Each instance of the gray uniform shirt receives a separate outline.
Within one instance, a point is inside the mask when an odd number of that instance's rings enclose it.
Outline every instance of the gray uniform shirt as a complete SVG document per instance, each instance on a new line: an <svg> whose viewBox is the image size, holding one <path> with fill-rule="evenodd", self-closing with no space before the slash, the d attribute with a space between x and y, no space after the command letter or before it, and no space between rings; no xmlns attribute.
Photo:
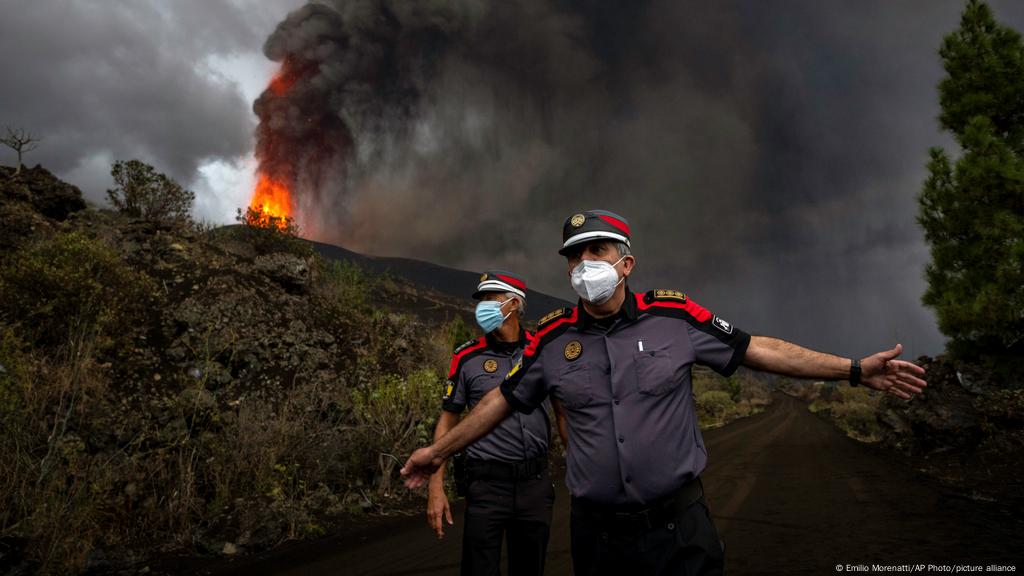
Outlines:
<svg viewBox="0 0 1024 576"><path fill-rule="evenodd" d="M620 313L613 319L593 320L580 306L555 312L541 320L535 339L525 348L522 358L502 384L502 393L517 410L528 414L550 394L565 407L569 431L566 484L573 496L608 504L646 503L673 492L704 469L708 455L699 429L691 384L691 368L694 363L704 364L724 375L732 374L743 359L750 336L675 291L660 290L635 295L627 289L626 300Z"/></svg>
<svg viewBox="0 0 1024 576"><path fill-rule="evenodd" d="M488 335L466 343L456 349L453 355L443 402L443 409L453 413L460 413L468 406L471 410L482 397L499 385L521 355L523 349L532 338L532 334L521 332L520 341L515 343L503 343ZM516 413L506 419L488 434L466 448L467 457L478 459L507 462L514 462L541 456L547 453L550 434L550 423L545 409L524 413Z"/></svg>

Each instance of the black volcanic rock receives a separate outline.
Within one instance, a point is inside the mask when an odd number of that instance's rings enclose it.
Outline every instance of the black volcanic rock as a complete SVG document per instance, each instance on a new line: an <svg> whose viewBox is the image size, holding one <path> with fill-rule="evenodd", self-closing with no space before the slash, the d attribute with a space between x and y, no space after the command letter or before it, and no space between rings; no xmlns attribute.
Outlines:
<svg viewBox="0 0 1024 576"><path fill-rule="evenodd" d="M65 220L70 214L84 209L86 205L80 189L59 179L47 170L38 165L32 168L24 169L17 176L13 175L14 170L6 167L0 167L0 183L5 195L26 201L45 217L60 221Z"/></svg>

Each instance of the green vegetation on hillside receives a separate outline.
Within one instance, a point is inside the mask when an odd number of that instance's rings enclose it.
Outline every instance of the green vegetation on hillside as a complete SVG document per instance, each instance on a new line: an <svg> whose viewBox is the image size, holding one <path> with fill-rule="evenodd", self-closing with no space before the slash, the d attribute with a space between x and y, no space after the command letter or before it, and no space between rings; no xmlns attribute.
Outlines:
<svg viewBox="0 0 1024 576"><path fill-rule="evenodd" d="M408 494L397 490L399 461L432 433L450 351L466 327L461 320L428 323L378 305L396 300L415 301L419 294L395 280L372 276L355 265L323 261L290 234L237 227L210 232L177 215L155 225L141 212L84 209L80 193L38 167L18 174L0 167L0 212L11 224L0 237L6 249L0 257L0 454L0 535L5 562L48 575L126 567L159 550L223 554L264 549L289 539L316 536L349 516L391 509Z"/></svg>

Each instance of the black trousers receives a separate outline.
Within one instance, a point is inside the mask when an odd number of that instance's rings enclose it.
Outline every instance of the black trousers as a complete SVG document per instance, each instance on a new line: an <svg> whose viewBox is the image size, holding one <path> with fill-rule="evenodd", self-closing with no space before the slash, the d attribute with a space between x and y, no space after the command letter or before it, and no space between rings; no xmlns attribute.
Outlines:
<svg viewBox="0 0 1024 576"><path fill-rule="evenodd" d="M651 576L670 576L722 575L724 568L723 546L713 523L703 493L694 500L676 503L663 513L640 515L595 514L593 510L585 510L574 502L571 520L571 550L574 576L621 576L625 574Z"/></svg>
<svg viewBox="0 0 1024 576"><path fill-rule="evenodd" d="M533 476L517 479L509 478L471 477L467 493L461 571L462 576L495 576L500 574L500 561L503 539L508 543L508 576L538 576L543 574L554 498L554 489L546 468Z"/></svg>

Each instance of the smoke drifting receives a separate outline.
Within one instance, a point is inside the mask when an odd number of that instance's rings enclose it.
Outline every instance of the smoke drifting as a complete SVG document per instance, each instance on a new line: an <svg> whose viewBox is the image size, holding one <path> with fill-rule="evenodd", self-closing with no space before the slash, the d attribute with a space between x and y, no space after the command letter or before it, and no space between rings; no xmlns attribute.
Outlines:
<svg viewBox="0 0 1024 576"><path fill-rule="evenodd" d="M555 253L564 217L593 206L617 211L631 220L639 265L633 286L680 288L745 328L848 354L873 351L900 338L915 352L938 352L941 345L931 314L919 305L926 251L913 219L928 146L949 143L936 132L935 84L942 73L936 51L942 36L957 25L959 4L874 2L851 5L819 2L694 4L672 1L523 0L518 2L391 0L319 0L291 13L266 42L265 55L282 64L282 73L254 105L260 120L257 152L262 168L291 186L303 235L371 253L419 257L472 270L501 266L525 273L536 288L569 298L563 263ZM996 3L997 17L1021 11Z"/></svg>

